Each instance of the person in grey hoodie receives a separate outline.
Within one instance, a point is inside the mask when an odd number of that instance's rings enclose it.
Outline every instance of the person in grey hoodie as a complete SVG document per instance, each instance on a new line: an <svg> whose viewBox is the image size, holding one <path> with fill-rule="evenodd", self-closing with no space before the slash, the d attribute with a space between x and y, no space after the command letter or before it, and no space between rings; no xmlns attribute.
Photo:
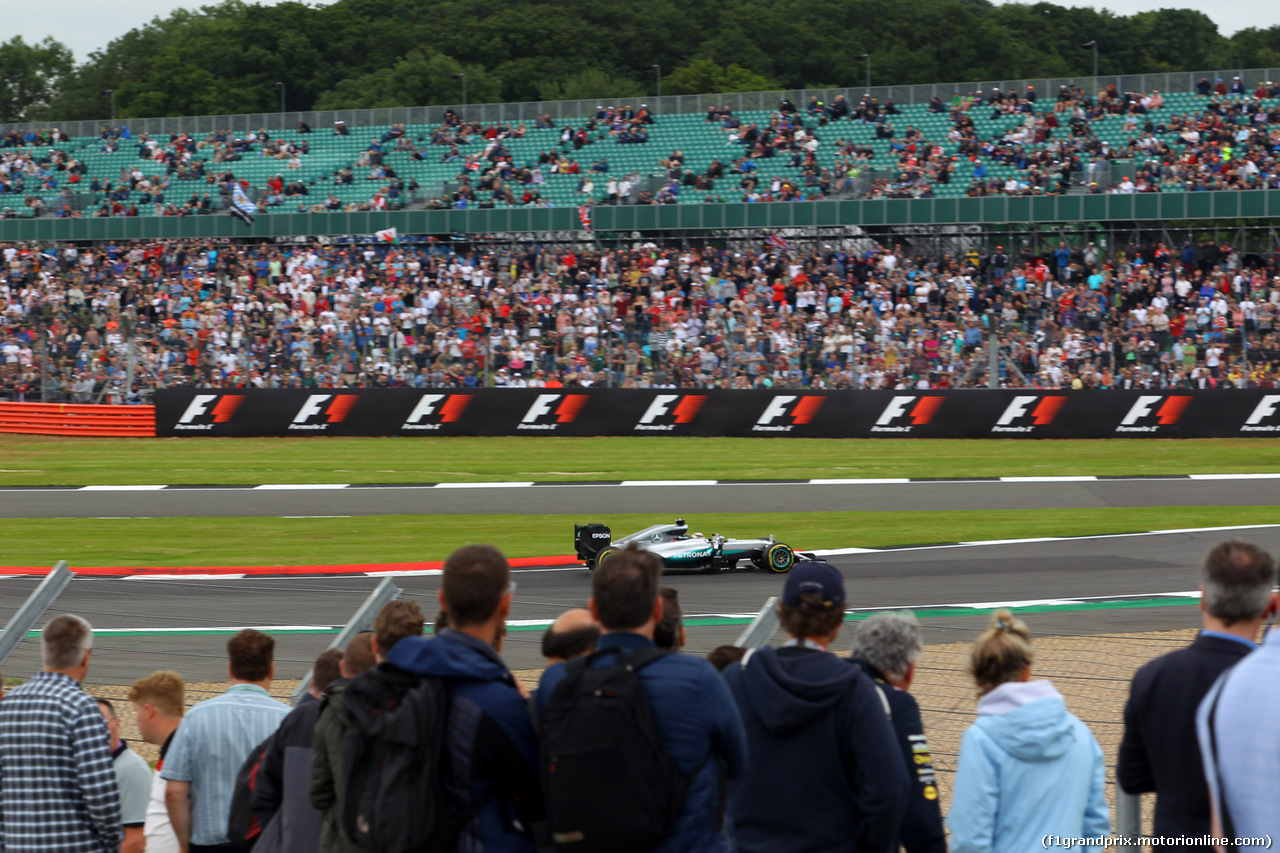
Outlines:
<svg viewBox="0 0 1280 853"><path fill-rule="evenodd" d="M790 637L779 650L764 647L727 666L723 673L741 713L747 736L747 772L730 787L728 808L739 853L886 853L897 848L898 833L912 788L889 716L887 700L866 673L828 651L843 625L845 592L841 573L825 562L799 562L788 575L779 608L780 623Z"/></svg>
<svg viewBox="0 0 1280 853"><path fill-rule="evenodd" d="M1078 849L1099 853L1111 826L1105 796L1105 762L1100 748L1088 727L1067 710L1063 696L1046 680L1030 681L1033 654L1030 631L1006 609L995 611L989 628L980 635L971 652L970 667L979 691L978 719L964 732L952 804L947 822L952 834L951 853L1018 853L1062 845L1058 839L1098 839L1096 844L1074 842Z"/></svg>

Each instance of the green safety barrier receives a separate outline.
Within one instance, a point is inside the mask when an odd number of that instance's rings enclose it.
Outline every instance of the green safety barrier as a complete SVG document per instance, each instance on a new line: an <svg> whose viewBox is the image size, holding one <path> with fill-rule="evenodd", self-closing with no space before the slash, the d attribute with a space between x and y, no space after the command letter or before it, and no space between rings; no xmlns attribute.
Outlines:
<svg viewBox="0 0 1280 853"><path fill-rule="evenodd" d="M1280 190L1026 197L1000 196L973 198L829 200L825 201L686 205L593 206L591 223L597 232L701 231L735 229L775 230L784 228L1034 224L1085 222L1173 222L1280 218ZM0 220L0 242L29 241L83 241L204 238L264 238L368 234L395 227L401 234L468 235L582 230L582 225L575 207L448 210L260 214L250 226L224 213L181 217L128 217L61 219L50 217Z"/></svg>

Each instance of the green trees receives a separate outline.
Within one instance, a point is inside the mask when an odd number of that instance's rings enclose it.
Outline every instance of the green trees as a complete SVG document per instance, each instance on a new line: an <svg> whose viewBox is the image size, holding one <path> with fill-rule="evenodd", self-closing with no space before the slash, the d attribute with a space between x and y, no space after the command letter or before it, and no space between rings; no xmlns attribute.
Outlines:
<svg viewBox="0 0 1280 853"><path fill-rule="evenodd" d="M665 94L862 84L866 68L859 55L870 53L873 85L1089 75L1093 57L1083 43L1098 40L1102 74L1279 66L1280 28L1248 29L1226 39L1202 11L1169 8L1125 17L1089 8L1069 8L1046 2L997 4L984 0L725 0L342 0L320 7L292 1L264 7L242 0L228 0L197 12L179 11L132 30L75 66L67 49L51 39L32 46L17 37L0 45L0 121L103 118L110 112L104 89L115 92L119 117L275 111L280 107L275 82L285 83L288 110L341 109L456 103L463 99L458 74L466 74L467 101L530 101L575 98L638 101L655 94L654 64L661 66Z"/></svg>
<svg viewBox="0 0 1280 853"><path fill-rule="evenodd" d="M27 120L47 106L62 80L73 68L72 55L66 47L50 38L30 46L19 35L0 45L0 122L13 122Z"/></svg>

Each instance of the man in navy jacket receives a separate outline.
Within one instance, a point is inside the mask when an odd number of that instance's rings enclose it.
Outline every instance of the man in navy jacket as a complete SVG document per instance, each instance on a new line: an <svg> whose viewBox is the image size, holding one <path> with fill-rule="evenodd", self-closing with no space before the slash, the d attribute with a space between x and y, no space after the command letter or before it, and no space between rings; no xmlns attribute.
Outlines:
<svg viewBox="0 0 1280 853"><path fill-rule="evenodd" d="M1151 661L1136 672L1124 713L1125 729L1119 752L1115 778L1122 789L1131 794L1155 791L1154 835L1196 837L1210 835L1210 799L1197 739L1196 715L1199 704L1221 674L1254 650L1262 621L1276 612L1277 601L1271 590L1277 581L1275 563L1266 552L1251 544L1232 539L1215 547L1206 556L1201 574L1203 628L1191 645ZM1211 850L1211 847L1186 847L1182 850Z"/></svg>
<svg viewBox="0 0 1280 853"><path fill-rule="evenodd" d="M414 636L397 641L386 658L386 662L416 675L444 679L450 695L447 785L462 804L490 796L482 812L464 828L456 849L476 853L533 853L535 846L530 827L542 814L542 798L538 775L538 744L525 699L498 652L511 602L510 568L504 556L491 546L477 545L456 550L445 563L439 599L450 626L432 639Z"/></svg>
<svg viewBox="0 0 1280 853"><path fill-rule="evenodd" d="M658 730L679 770L684 774L698 773L689 781L684 807L673 828L654 853L728 853L732 848L721 813L719 763L730 781L740 778L746 766L746 744L739 712L722 678L708 662L700 658L671 653L639 670L639 677ZM631 548L616 554L593 572L590 611L603 628L596 650L617 649L620 655L653 646L654 627L664 614L659 589L662 566L656 555ZM541 710L565 675L565 664L561 663L546 669L536 694ZM595 666L615 664L617 658L603 654ZM775 783L765 776L758 783L772 790Z"/></svg>
<svg viewBox="0 0 1280 853"><path fill-rule="evenodd" d="M845 594L842 575L824 562L802 562L788 574L779 611L781 625L790 637L781 649L764 648L748 654L740 664L727 666L724 675L741 711L747 734L749 761L746 777L730 788L730 814L739 851L746 853L884 853L895 849L911 786L888 714L885 698L866 674L827 650L842 628Z"/></svg>

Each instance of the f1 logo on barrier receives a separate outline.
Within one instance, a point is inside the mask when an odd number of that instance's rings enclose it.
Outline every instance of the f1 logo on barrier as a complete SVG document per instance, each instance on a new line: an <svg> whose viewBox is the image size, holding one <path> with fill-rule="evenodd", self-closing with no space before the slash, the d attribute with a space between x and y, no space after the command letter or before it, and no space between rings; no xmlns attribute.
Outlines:
<svg viewBox="0 0 1280 853"><path fill-rule="evenodd" d="M1032 432L1036 426L1046 426L1052 423L1067 400L1066 395L1047 396L1019 395L1013 398L992 428L991 432L1022 433ZM1032 419L1030 424L1017 423L1028 418ZM1033 403L1037 403L1034 409L1030 408Z"/></svg>
<svg viewBox="0 0 1280 853"><path fill-rule="evenodd" d="M1276 416L1280 410L1280 395L1264 395L1258 402L1240 431L1255 432L1280 432L1280 424L1274 423L1264 423L1268 420L1277 420Z"/></svg>
<svg viewBox="0 0 1280 853"><path fill-rule="evenodd" d="M310 431L327 430L329 425L343 422L358 400L360 395L352 394L337 395L325 394L312 394L298 411L288 427L289 430L306 430ZM323 415L326 420L321 423L312 423L313 419ZM331 400L326 407L324 403Z"/></svg>
<svg viewBox="0 0 1280 853"><path fill-rule="evenodd" d="M539 394L516 428L520 430L555 430L560 424L571 423L575 420L590 395ZM545 423L541 420L554 414L555 422ZM552 404L561 399L563 395L563 399L553 411Z"/></svg>
<svg viewBox="0 0 1280 853"><path fill-rule="evenodd" d="M1176 424L1193 398L1188 395L1166 396L1160 395L1143 395L1138 397L1120 423L1115 432L1153 433L1158 431L1160 426L1170 426ZM1156 424L1142 423L1152 418L1156 420ZM1155 406L1160 403L1158 410Z"/></svg>
<svg viewBox="0 0 1280 853"><path fill-rule="evenodd" d="M460 394L423 394L402 426L402 430L440 430L443 424L454 423L459 420L472 399L472 395ZM444 401L443 405L437 405Z"/></svg>
<svg viewBox="0 0 1280 853"><path fill-rule="evenodd" d="M658 394L652 401L633 429L637 431L672 431L677 424L686 424L692 422L707 399L705 395ZM658 419L666 417L670 418L669 422L658 423ZM673 409L671 405L679 400Z"/></svg>
<svg viewBox="0 0 1280 853"><path fill-rule="evenodd" d="M173 428L177 430L212 430L214 425L230 421L244 399L244 395L196 394ZM218 401L211 408L209 404Z"/></svg>
<svg viewBox="0 0 1280 853"><path fill-rule="evenodd" d="M945 400L944 396L894 396L869 431L880 432L909 433L916 426L928 425ZM910 417L910 424L901 424L895 423L906 417Z"/></svg>
<svg viewBox="0 0 1280 853"><path fill-rule="evenodd" d="M809 424L826 399L822 396L810 396L780 395L773 398L752 428L753 431L774 432L790 432L794 426ZM775 420L789 415L791 423L784 425L773 424Z"/></svg>

